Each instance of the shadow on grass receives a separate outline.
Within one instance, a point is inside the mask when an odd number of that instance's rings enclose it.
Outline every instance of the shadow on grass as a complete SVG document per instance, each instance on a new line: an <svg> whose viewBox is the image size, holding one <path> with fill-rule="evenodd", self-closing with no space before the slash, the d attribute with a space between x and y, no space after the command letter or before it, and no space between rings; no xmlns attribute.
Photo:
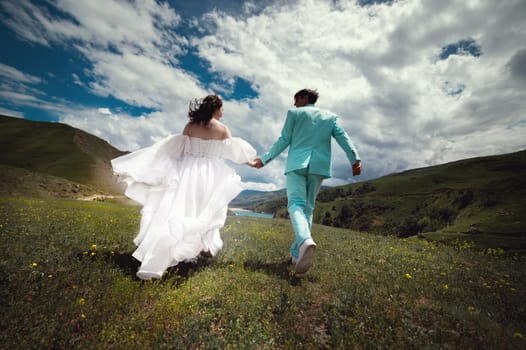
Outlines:
<svg viewBox="0 0 526 350"><path fill-rule="evenodd" d="M308 280L314 282L315 278L307 273L305 274L296 274L292 265L289 258L282 261L268 263L249 259L244 264L244 268L248 270L257 271L261 271L268 274L277 276L278 277L289 282L289 283L294 286L301 285L302 280Z"/></svg>
<svg viewBox="0 0 526 350"><path fill-rule="evenodd" d="M243 264L244 268L251 271L260 271L270 275L273 275L288 282L290 285L295 286L301 285L302 281L306 280L312 282L316 282L317 278L308 273L302 274L296 274L294 268L289 259L273 262L265 262L250 259ZM84 253L77 253L78 260L85 260L92 261L101 260L112 265L116 266L135 281L143 281L136 276L137 271L140 266L140 261L133 257L131 253L125 253L105 251L93 255ZM200 255L194 262L181 262L177 265L169 268L160 280L163 281L168 281L176 285L179 285L193 275L212 265L214 259L210 256L204 255Z"/></svg>
<svg viewBox="0 0 526 350"><path fill-rule="evenodd" d="M134 280L139 281L143 281L135 275L141 265L140 261L133 257L131 253L125 253L105 251L94 255L87 255L83 253L77 254L78 259L81 260L88 259L92 261L97 259L101 259L106 262L115 265ZM211 257L202 255L197 258L195 262L180 262L175 266L168 268L166 272L161 279L162 280L173 279L174 284L179 284L186 280L193 274L202 270L211 264Z"/></svg>

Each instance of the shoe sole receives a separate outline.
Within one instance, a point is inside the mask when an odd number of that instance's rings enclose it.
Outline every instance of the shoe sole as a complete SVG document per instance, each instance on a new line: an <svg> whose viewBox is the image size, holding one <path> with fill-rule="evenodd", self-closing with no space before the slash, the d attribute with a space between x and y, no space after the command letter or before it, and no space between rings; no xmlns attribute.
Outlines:
<svg viewBox="0 0 526 350"><path fill-rule="evenodd" d="M148 271L138 271L136 274L136 276L142 280L160 279L162 278L162 274L157 273Z"/></svg>
<svg viewBox="0 0 526 350"><path fill-rule="evenodd" d="M300 273L304 273L307 271L312 267L314 255L316 249L316 245L311 245L306 248L306 249L302 257L297 261L296 266L296 272L302 274Z"/></svg>

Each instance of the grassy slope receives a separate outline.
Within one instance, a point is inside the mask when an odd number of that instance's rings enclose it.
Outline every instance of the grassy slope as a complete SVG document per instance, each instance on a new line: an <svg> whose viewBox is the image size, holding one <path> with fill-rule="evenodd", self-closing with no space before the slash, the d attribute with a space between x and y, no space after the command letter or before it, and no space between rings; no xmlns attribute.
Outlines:
<svg viewBox="0 0 526 350"><path fill-rule="evenodd" d="M0 163L41 173L61 177L82 184L86 184L105 191L118 192L118 188L113 187L113 181L109 160L123 153L99 138L64 124L32 121L4 116L0 116L0 147L3 151L0 155Z"/></svg>
<svg viewBox="0 0 526 350"><path fill-rule="evenodd" d="M315 222L373 232L390 233L407 236L422 232L459 233L466 232L477 233L479 237L506 236L513 241L526 235L526 186L524 182L526 175L526 150L510 154L469 159L426 168L411 170L366 182L326 189L320 192L315 213ZM261 205L257 210L264 211L269 207L277 206L278 199ZM278 215L286 216L283 200ZM526 243L521 240L519 246Z"/></svg>
<svg viewBox="0 0 526 350"><path fill-rule="evenodd" d="M139 209L105 203L53 200L1 198L0 203L0 247L3 253L0 271L0 348L57 348L78 349L167 348L351 349L387 348L392 349L468 349L516 349L525 347L526 327L525 309L526 285L524 257L504 254L501 250L478 251L467 243L452 247L414 239L400 239L314 225L314 236L319 246L314 267L302 278L296 277L287 261L287 250L292 237L289 221L243 218L230 218L222 232L225 245L218 258L173 268L162 281L142 282L133 277L137 264L130 255L134 248L132 243L139 221Z"/></svg>
<svg viewBox="0 0 526 350"><path fill-rule="evenodd" d="M61 177L54 176L28 170L23 168L0 164L0 195L19 196L26 196L30 193L32 197L53 198L78 198L101 195L103 194L101 191L92 187L74 182Z"/></svg>

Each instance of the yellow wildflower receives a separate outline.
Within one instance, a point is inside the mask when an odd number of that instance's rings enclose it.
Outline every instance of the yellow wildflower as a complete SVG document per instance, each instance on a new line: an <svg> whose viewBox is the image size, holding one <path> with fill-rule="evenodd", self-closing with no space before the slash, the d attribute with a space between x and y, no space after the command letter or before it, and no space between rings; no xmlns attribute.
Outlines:
<svg viewBox="0 0 526 350"><path fill-rule="evenodd" d="M31 267L36 268L38 265L38 263L34 262L30 264Z"/></svg>
<svg viewBox="0 0 526 350"><path fill-rule="evenodd" d="M446 289L446 292L449 288L449 287L446 283L443 287L445 291Z"/></svg>
<svg viewBox="0 0 526 350"><path fill-rule="evenodd" d="M412 279L412 278L411 274L407 273L406 272L405 277L408 279Z"/></svg>
<svg viewBox="0 0 526 350"><path fill-rule="evenodd" d="M475 312L476 308L473 306L468 306L467 310L470 312Z"/></svg>
<svg viewBox="0 0 526 350"><path fill-rule="evenodd" d="M97 249L97 245L96 244L92 244L91 247L92 250L96 250Z"/></svg>
<svg viewBox="0 0 526 350"><path fill-rule="evenodd" d="M85 298L79 298L78 303L80 305L84 305L85 303Z"/></svg>

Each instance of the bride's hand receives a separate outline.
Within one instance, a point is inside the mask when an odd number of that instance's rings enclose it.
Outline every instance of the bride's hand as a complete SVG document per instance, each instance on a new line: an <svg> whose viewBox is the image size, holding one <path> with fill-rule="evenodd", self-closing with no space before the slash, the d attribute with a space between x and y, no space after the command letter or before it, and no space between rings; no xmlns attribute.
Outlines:
<svg viewBox="0 0 526 350"><path fill-rule="evenodd" d="M246 163L248 165L254 168L255 168L259 169L263 167L263 164L259 157L255 159Z"/></svg>

